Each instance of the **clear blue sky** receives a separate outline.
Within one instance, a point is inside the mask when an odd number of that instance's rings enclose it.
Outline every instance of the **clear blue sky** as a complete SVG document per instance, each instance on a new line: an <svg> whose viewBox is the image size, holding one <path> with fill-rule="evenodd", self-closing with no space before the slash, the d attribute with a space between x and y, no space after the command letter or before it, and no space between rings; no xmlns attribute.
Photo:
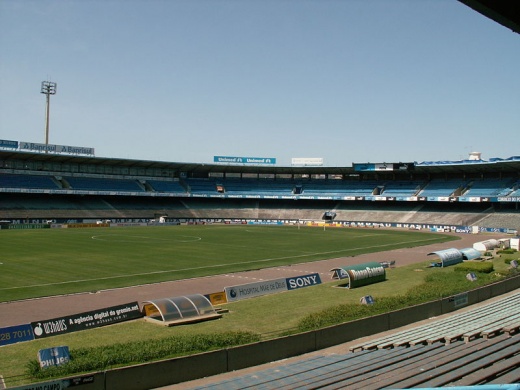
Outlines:
<svg viewBox="0 0 520 390"><path fill-rule="evenodd" d="M160 161L212 163L214 156L275 157L279 165L290 165L292 158L323 158L326 166L350 166L354 162L413 162L465 159L471 151L481 152L484 160L495 157L506 158L520 155L520 36L454 0L59 0L1 0L0 11L0 139L45 143L45 95L39 93L42 80L57 82L57 94L51 97L50 144L95 147L96 156Z"/></svg>

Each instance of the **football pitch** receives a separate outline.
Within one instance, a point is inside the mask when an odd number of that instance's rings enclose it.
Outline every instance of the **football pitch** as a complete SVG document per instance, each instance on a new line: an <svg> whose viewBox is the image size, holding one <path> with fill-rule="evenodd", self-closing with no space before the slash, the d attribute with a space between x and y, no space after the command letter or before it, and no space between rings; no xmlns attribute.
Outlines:
<svg viewBox="0 0 520 390"><path fill-rule="evenodd" d="M307 262L438 243L456 239L456 237L435 233L399 230L306 227L289 226L218 225L181 226L20 230L0 230L0 302L46 296L84 292L190 278Z"/></svg>

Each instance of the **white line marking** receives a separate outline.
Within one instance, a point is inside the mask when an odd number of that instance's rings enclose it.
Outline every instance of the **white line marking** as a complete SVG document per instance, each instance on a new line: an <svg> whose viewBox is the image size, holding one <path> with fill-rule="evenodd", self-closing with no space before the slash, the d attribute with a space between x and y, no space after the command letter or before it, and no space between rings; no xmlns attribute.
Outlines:
<svg viewBox="0 0 520 390"><path fill-rule="evenodd" d="M348 252L361 249L376 248L381 248L401 244L418 242L439 241L433 237L432 239L424 240L409 241L398 243L392 243L367 247L353 248L324 252L319 252L310 254L306 254L263 259L244 262L239 262L223 264L219 264L210 266L196 267L189 268L164 270L133 274L112 276L108 277L87 279L83 279L61 282L40 284L21 286L2 288L0 288L0 291L9 290L13 290L25 288L43 287L78 283L105 280L118 279L130 277L151 275L158 274L172 273L202 269L219 268L229 266L246 264L259 263L289 259L304 258L309 256L318 255L339 253Z"/></svg>
<svg viewBox="0 0 520 390"><path fill-rule="evenodd" d="M144 239L150 241L160 241L183 242L190 242L199 241L203 238L196 236L178 235L168 238L155 237L145 236L137 236L117 234L106 234L104 235L100 235L92 236L91 239L99 241L114 242L129 242L136 243L135 239ZM176 239L179 237L188 238L187 240L182 240ZM123 237L123 239L111 239L111 237Z"/></svg>

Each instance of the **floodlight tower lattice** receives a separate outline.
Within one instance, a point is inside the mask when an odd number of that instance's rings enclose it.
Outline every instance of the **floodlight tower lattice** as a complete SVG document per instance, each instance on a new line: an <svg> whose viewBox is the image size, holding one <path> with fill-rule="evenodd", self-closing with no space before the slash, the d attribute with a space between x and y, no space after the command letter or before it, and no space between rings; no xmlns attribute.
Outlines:
<svg viewBox="0 0 520 390"><path fill-rule="evenodd" d="M49 143L49 124L50 102L50 95L52 95L56 94L57 84L54 82L46 81L42 81L41 86L41 93L46 95L46 115L45 138L45 145L47 146Z"/></svg>

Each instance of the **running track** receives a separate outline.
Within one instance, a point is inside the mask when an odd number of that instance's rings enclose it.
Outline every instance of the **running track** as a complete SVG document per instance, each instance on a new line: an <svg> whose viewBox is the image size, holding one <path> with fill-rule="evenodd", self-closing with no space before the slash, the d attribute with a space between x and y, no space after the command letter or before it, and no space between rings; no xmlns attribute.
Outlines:
<svg viewBox="0 0 520 390"><path fill-rule="evenodd" d="M428 253L453 247L460 249L472 247L473 243L487 239L490 236L464 234L459 236L462 240L411 248L401 249L350 257L345 257L281 267L219 275L200 278L189 279L101 291L94 293L83 293L0 303L0 328L56 318L100 309L125 303L137 301L141 304L143 301L194 294L207 294L223 291L224 287L280 278L319 272L323 283L331 281L331 269L348 265L359 264L371 261L385 261L396 260L396 266L401 266L429 260Z"/></svg>

